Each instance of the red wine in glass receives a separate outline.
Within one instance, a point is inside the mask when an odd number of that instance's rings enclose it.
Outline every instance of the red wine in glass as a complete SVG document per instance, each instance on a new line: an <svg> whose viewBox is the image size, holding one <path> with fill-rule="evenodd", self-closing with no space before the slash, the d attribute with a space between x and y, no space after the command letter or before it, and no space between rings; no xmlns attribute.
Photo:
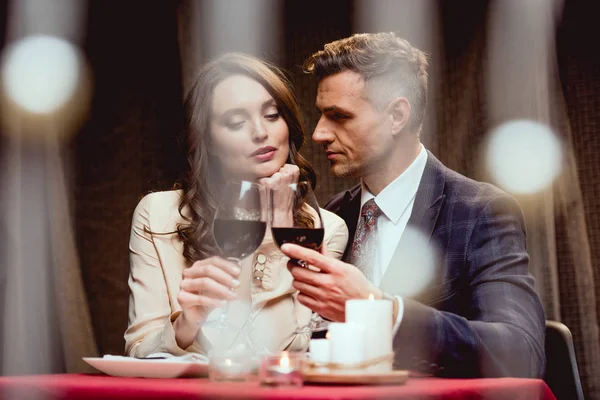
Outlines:
<svg viewBox="0 0 600 400"><path fill-rule="evenodd" d="M265 234L266 229L266 225L265 221L225 219L218 218L214 220L213 233L216 243L220 249L224 257L231 259L239 260L244 258L253 253L261 244Z"/></svg>
<svg viewBox="0 0 600 400"><path fill-rule="evenodd" d="M320 250L324 236L324 229L322 228L287 227L272 227L272 235L278 246L281 246L286 243L292 243L318 251Z"/></svg>
<svg viewBox="0 0 600 400"><path fill-rule="evenodd" d="M292 243L318 251L321 248L324 236L324 231L318 203L310 185L307 181L297 183L276 185L270 191L271 208L271 229L273 237L279 247L286 243ZM306 266L302 260L291 260L299 265Z"/></svg>

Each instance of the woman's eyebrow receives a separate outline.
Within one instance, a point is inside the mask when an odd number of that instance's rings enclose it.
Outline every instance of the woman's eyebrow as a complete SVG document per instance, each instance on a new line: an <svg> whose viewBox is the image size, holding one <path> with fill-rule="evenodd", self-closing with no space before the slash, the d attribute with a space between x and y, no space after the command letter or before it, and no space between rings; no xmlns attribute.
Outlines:
<svg viewBox="0 0 600 400"><path fill-rule="evenodd" d="M270 107L276 107L277 105L276 101L272 98L264 102L263 103L261 107L262 111L263 110Z"/></svg>
<svg viewBox="0 0 600 400"><path fill-rule="evenodd" d="M227 119L236 115L247 115L248 113L247 109L241 108L232 108L234 109L229 109L220 114L216 114L214 115L215 119L222 122L223 121L227 120Z"/></svg>

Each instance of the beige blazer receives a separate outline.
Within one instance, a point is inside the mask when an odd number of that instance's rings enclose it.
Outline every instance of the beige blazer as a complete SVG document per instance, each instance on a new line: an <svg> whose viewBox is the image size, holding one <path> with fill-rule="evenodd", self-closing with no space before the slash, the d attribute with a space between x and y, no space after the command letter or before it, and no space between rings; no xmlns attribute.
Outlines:
<svg viewBox="0 0 600 400"><path fill-rule="evenodd" d="M180 202L181 190L150 193L141 200L134 211L130 241L130 270L129 283L130 291L128 328L124 335L126 343L125 354L135 357L145 357L152 353L163 352L180 355L190 352L207 354L217 340L223 340L218 332L203 326L191 347L184 349L177 347L172 323L182 311L177 298L183 270L190 265L182 255L183 245L177 234L158 235L162 232L173 232L183 220L178 210ZM280 252L267 229L265 239L254 255L242 261L241 286L236 291L238 299L230 304L228 316L234 326L243 326L245 321L251 321L252 337L267 351L293 350L306 350L310 339L309 334L294 334L295 329L309 322L311 311L297 301L297 292L292 285L292 277L286 266L288 259ZM329 211L320 209L325 229L324 242L332 256L341 259L348 239L348 230L343 220ZM263 283L251 280L259 254L266 256ZM210 320L221 311L216 310L209 316ZM153 234L146 233L145 228Z"/></svg>

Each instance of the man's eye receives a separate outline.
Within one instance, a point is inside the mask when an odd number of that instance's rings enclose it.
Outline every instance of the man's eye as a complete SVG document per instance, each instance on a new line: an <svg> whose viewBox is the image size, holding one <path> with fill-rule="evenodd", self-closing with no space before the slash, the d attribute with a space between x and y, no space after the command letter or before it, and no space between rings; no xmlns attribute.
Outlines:
<svg viewBox="0 0 600 400"><path fill-rule="evenodd" d="M335 113L331 114L331 118L334 120L341 120L346 119L349 117L345 115L337 112L333 112Z"/></svg>

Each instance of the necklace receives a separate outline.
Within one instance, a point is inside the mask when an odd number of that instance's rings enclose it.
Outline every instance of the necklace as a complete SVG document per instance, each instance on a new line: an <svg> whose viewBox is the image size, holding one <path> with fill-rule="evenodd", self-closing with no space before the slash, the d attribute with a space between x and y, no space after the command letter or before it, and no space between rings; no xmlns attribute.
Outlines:
<svg viewBox="0 0 600 400"><path fill-rule="evenodd" d="M260 221L260 210L247 210L242 208L236 207L234 210L235 215L235 219L239 220L250 221Z"/></svg>

